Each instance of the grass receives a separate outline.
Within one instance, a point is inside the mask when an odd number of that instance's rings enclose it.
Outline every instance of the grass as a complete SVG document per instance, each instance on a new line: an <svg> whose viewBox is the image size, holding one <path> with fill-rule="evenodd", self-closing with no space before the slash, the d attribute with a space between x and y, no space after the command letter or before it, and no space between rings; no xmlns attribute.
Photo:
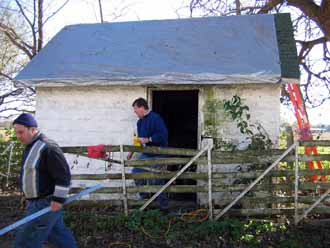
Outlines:
<svg viewBox="0 0 330 248"><path fill-rule="evenodd" d="M282 224L277 223L270 220L254 220L247 218L243 219L233 218L226 218L216 221L204 219L202 222L200 218L186 220L183 216L179 216L171 217L162 215L159 210L152 210L141 212L136 212L127 216L120 214L113 216L99 215L97 211L90 210L88 211L80 211L74 212L66 211L65 220L72 229L78 241L79 247L91 247L95 248L102 247L112 247L113 244L124 244L118 247L155 247L159 248L180 247L241 247L239 248L265 247L289 248L301 247L311 248L328 247L323 244L330 244L330 239L328 235L329 230L320 228L300 226L296 227L292 225Z"/></svg>

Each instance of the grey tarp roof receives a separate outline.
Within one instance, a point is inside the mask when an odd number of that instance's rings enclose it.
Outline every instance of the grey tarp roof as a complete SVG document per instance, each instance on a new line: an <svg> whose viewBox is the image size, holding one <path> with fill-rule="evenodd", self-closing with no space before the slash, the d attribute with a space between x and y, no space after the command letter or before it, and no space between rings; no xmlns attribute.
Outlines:
<svg viewBox="0 0 330 248"><path fill-rule="evenodd" d="M15 79L38 85L89 84L164 84L169 83L190 84L263 83L274 83L279 82L281 78L299 78L295 44L293 39L291 21L289 15L260 15L198 18L114 23L70 25L64 28L46 45L18 75Z"/></svg>

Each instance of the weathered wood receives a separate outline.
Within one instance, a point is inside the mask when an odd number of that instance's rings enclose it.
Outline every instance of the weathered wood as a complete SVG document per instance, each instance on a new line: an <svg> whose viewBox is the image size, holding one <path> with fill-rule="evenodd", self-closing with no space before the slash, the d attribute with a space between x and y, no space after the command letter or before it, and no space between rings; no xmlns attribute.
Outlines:
<svg viewBox="0 0 330 248"><path fill-rule="evenodd" d="M330 154L326 154L312 155L299 154L299 161L307 162L308 161L318 161L316 160L325 161L330 161Z"/></svg>
<svg viewBox="0 0 330 248"><path fill-rule="evenodd" d="M232 157L236 156L245 157L260 155L261 156L276 155L278 156L283 154L286 150L287 149L272 149L270 150L252 150L236 151L228 152L230 151L225 151L213 150L212 152L212 156L219 157L227 156ZM293 155L295 153L293 152L289 152L289 154Z"/></svg>
<svg viewBox="0 0 330 248"><path fill-rule="evenodd" d="M251 150L230 152L216 151L212 151L212 163L216 165L217 164L250 163L255 163L260 164L271 163L277 159L284 151L283 149L272 149L274 150L259 151ZM146 147L126 146L123 147L125 152L131 151L136 152L150 153L157 154L183 156L188 156L190 157L196 155L199 151L192 149L176 148ZM299 161L314 161L318 160L323 161L330 161L330 154L323 154L315 156L311 155L299 154ZM87 154L87 147L62 147L62 150L66 153L74 153L86 156ZM154 165L154 160L142 160L145 162L135 161L125 161L126 165L131 166ZM168 164L183 164L187 162L188 158L168 158ZM108 151L115 152L119 152L121 146L105 146L102 151L106 152ZM294 153L291 152L281 161L290 163L295 161ZM208 164L205 155L203 158L198 160L198 164ZM316 144L325 145L329 143L330 146L330 141L312 141ZM159 164L166 164L166 159L164 158L159 159Z"/></svg>
<svg viewBox="0 0 330 248"><path fill-rule="evenodd" d="M149 172L134 174L126 174L126 179L170 179L177 173L173 172L165 171L167 172L159 173L147 173ZM75 180L104 180L106 179L121 180L121 174L85 174L81 175L72 175L72 179ZM180 179L184 179L207 180L207 173L201 173L187 172L179 176Z"/></svg>
<svg viewBox="0 0 330 248"><path fill-rule="evenodd" d="M285 150L273 149L275 150L265 151L261 151L249 150L245 151L225 152L213 151L212 156L212 163L215 164L223 164L244 163L257 163L262 164L267 163L271 163L276 160L279 156L285 152ZM294 154L290 152L289 154ZM287 157L290 155L286 156ZM284 160L287 158L283 159Z"/></svg>
<svg viewBox="0 0 330 248"><path fill-rule="evenodd" d="M247 184L238 184L226 185L222 180L226 179L247 181L246 179L253 180L261 175L264 171L257 165L272 163L277 160L284 150L273 150L269 151L250 151L226 152L212 151L212 167L220 167L224 164L232 164L239 163L246 164L250 163L254 165L253 170L249 171L229 172L223 173L212 171L212 192L235 192L239 193L247 189ZM295 186L293 182L287 181L284 184L282 178L280 183L275 183L266 180L269 178L283 177L288 180L296 174L293 169L284 170L272 171L265 178L261 184L258 184L250 190L252 192L251 196L245 196L237 202L243 206L257 206L261 204L279 204L287 206L294 206L295 202L293 192ZM131 151L164 154L175 156L186 156L190 157L196 155L199 151L188 149L167 148L151 147L145 148L130 146L123 146L124 151ZM168 158L125 161L125 166L140 167L149 167L153 165L177 165L186 163L191 159L186 157L166 157ZM255 208L256 209L230 210L230 214L257 215L287 214L293 215L293 209L275 209L265 208L261 209ZM125 180L140 179L171 179L177 172L163 171L155 173L125 174ZM171 185L165 192L186 193L202 192L206 193L210 191L208 185L203 186L188 185ZM306 193L311 192L315 192L320 189L326 190L330 187L330 183L323 183L319 182L315 183L308 181L300 181L298 190ZM78 180L86 179L93 180L102 180L107 179L118 180L122 180L122 174L112 174L96 175L73 175L72 178ZM161 189L162 185L147 185L138 187L133 186L125 188L127 193L149 192L155 193ZM179 177L182 179L202 180L205 181L209 180L208 176L209 170L208 173L194 172L186 172ZM303 154L299 154L299 161L302 162L319 160L323 161L325 160L330 161L330 154L324 154L316 156L311 156ZM299 176L308 178L312 175L330 175L330 169L314 170L299 170ZM107 187L98 191L98 193L119 193L119 199L114 200L121 201L124 199L122 195L123 189L120 187ZM302 206L299 204L313 204L319 198L312 196L299 196L296 206ZM62 150L72 153L80 153L86 156L87 152L87 147L67 147ZM264 191L268 188L274 190L274 195L269 195L265 197L256 197L252 195L257 192ZM282 161L290 163L296 160L294 152L290 152ZM141 206L146 201L136 201L127 199L127 204L131 206ZM199 166L209 166L208 160L204 156L197 161ZM227 205L231 203L236 197L229 197L221 199L221 204ZM119 146L104 147L105 152L110 150L114 152L119 151ZM286 192L292 194L285 197L277 196L275 192ZM316 208L311 213L325 213L327 210ZM329 143L321 141L312 144L325 145ZM80 188L73 188L70 192L78 192ZM301 209L295 213L302 213ZM111 161L119 163L123 161Z"/></svg>
<svg viewBox="0 0 330 248"><path fill-rule="evenodd" d="M193 185L185 186L181 185L177 185L175 186L170 186L164 191L168 192L183 193L203 192L207 192L208 190L207 186L197 186ZM127 192L129 193L133 193L146 192L155 193L161 189L163 187L160 185L151 185L149 186L129 187L127 187ZM122 188L120 187L105 187L101 189L96 191L96 193L122 193ZM78 192L82 189L78 187L75 187L71 188L70 193L76 193Z"/></svg>
<svg viewBox="0 0 330 248"><path fill-rule="evenodd" d="M318 200L311 205L308 209L303 212L303 214L295 219L296 224L304 218L314 209L326 198L327 198L330 192L330 188L329 188L321 195L323 196L320 196Z"/></svg>
<svg viewBox="0 0 330 248"><path fill-rule="evenodd" d="M199 153L199 150L189 149L182 148L156 147L143 147L131 146L125 145L124 147L124 151L127 152L133 152L148 153L157 154L168 155L187 156L194 156Z"/></svg>
<svg viewBox="0 0 330 248"><path fill-rule="evenodd" d="M61 148L64 153L76 154L78 155L87 157L88 156L88 152L87 148L89 148L86 146L72 146L68 147L61 147ZM103 151L106 152L119 152L120 150L120 146L114 146L106 145L108 146L104 146ZM121 163L118 160L114 162L118 162ZM101 158L96 158L99 159L104 160Z"/></svg>
<svg viewBox="0 0 330 248"><path fill-rule="evenodd" d="M295 224L297 224L298 214L298 203L299 185L299 176L300 178L299 171L299 158L298 149L299 149L298 145L295 149L295 178L294 182L295 186L294 193L294 205L295 209L294 216ZM293 182L288 182L291 183Z"/></svg>
<svg viewBox="0 0 330 248"><path fill-rule="evenodd" d="M124 211L127 217L128 213L128 206L127 197L126 182L125 171L124 154L123 147L124 146L120 145L120 156L121 162L122 178L123 196Z"/></svg>
<svg viewBox="0 0 330 248"><path fill-rule="evenodd" d="M316 140L312 141L301 141L298 143L302 146L330 146L330 140Z"/></svg>
<svg viewBox="0 0 330 248"><path fill-rule="evenodd" d="M268 187L272 187L274 191L275 190L294 190L294 183L290 184L286 183L280 183L276 184L270 184L272 185L267 184L263 184L257 185L253 188L252 187L251 191L263 191ZM246 189L246 184L242 184L228 185L220 183L214 182L215 187L214 188L214 192L238 191L242 191L242 190ZM299 186L299 190L310 190L315 191L318 189L327 189L330 187L330 183L319 183L305 182Z"/></svg>
<svg viewBox="0 0 330 248"><path fill-rule="evenodd" d="M87 155L87 147L61 147L62 151L65 153L81 154Z"/></svg>
<svg viewBox="0 0 330 248"><path fill-rule="evenodd" d="M125 165L127 166L138 167L150 166L159 165L179 165L188 163L190 160L190 158L161 158L157 159L151 159L135 160L131 160L125 161Z"/></svg>
<svg viewBox="0 0 330 248"><path fill-rule="evenodd" d="M208 192L208 186L184 185L173 185L164 191L168 192L185 193L204 192ZM214 192L239 192L245 190L248 186L245 184L230 185L222 184L218 184L214 182L212 188ZM294 190L294 184L288 184L283 183L279 184L263 184L257 185L250 190L251 192L264 191L266 187L271 187L275 190ZM147 192L151 192L156 193L162 186L160 185L151 185L147 186L141 186L137 187L135 186L127 187L127 193ZM330 183L313 183L305 182L304 184L300 185L299 190L310 190L315 191L318 189L327 189L330 187ZM122 187L105 187L97 191L99 193L122 193ZM70 192L74 193L79 192L80 188L73 187Z"/></svg>
<svg viewBox="0 0 330 248"><path fill-rule="evenodd" d="M253 171L249 172L212 172L212 178L216 180L227 179L253 179L261 175L263 171ZM152 173L148 172L135 174L126 174L126 179L170 179L177 173L168 171L163 171L160 173ZM122 175L117 173L115 174L90 174L72 175L72 180L104 180L106 179L121 180ZM207 180L208 176L207 172L186 172L180 176L180 179ZM326 169L318 170L320 169L312 170L300 170L299 172L300 176L323 175L330 175L330 169ZM280 170L271 172L265 177L289 177L294 176L295 171L291 170Z"/></svg>
<svg viewBox="0 0 330 248"><path fill-rule="evenodd" d="M266 175L277 166L280 161L291 151L297 146L296 142L295 144L291 145L283 154L279 156L277 160L272 163L261 175L246 187L235 199L235 200L225 207L215 218L217 220L223 215L240 199L248 192L259 182L263 179L264 179L265 174Z"/></svg>
<svg viewBox="0 0 330 248"><path fill-rule="evenodd" d="M262 171L258 170L257 171L239 172L233 172L213 173L213 178L216 179L228 178L235 179L252 179L261 175ZM318 169L312 170L308 169L306 170L299 170L299 175L301 176L322 175L330 175L330 169L324 169L320 170ZM279 170L277 171L273 171L269 173L270 174L265 176L267 177L288 177L296 175L294 170Z"/></svg>
<svg viewBox="0 0 330 248"><path fill-rule="evenodd" d="M302 176L321 175L330 175L330 169L317 169L313 170L307 169L303 169L305 170L299 170L299 174L300 178ZM294 173L296 173L292 170L280 170L273 173L272 172L272 176L294 176Z"/></svg>
<svg viewBox="0 0 330 248"><path fill-rule="evenodd" d="M212 158L212 163L214 166L218 166L222 164L236 164L240 163L245 164L251 163L256 164L264 164L271 163L277 159L279 155L272 155L274 154L266 155L260 155L256 154L247 156L242 156L237 153L228 153L220 157L216 157ZM173 165L177 165L186 163L190 158L160 158L158 159L132 160L125 161L125 166L139 167L148 166L157 164L158 165L166 165L164 164ZM321 161L330 161L330 154L312 155L299 154L299 160L303 162L320 160ZM281 162L294 162L295 160L294 155L287 155ZM204 157L197 160L198 165L201 166L207 165L207 161L205 157ZM79 152L75 152L68 150L64 153L71 153L76 154L87 157L87 153ZM119 163L119 160L113 160L114 163ZM103 160L102 157L98 159ZM179 155L178 153L174 155ZM189 156L188 154L184 156Z"/></svg>
<svg viewBox="0 0 330 248"><path fill-rule="evenodd" d="M188 156L192 156L196 155L199 151L198 150L182 148L156 147L140 147L128 145L123 145L124 152L138 152L143 153L160 154L169 155ZM69 147L61 147L62 151L66 153L78 153L82 154L87 153L87 146L73 146ZM118 145L105 145L103 149L104 152L119 152L120 150L120 146Z"/></svg>
<svg viewBox="0 0 330 248"><path fill-rule="evenodd" d="M212 162L211 151L212 147L209 147L211 148L207 150L208 166L208 195L209 207L208 205L209 211L209 219L212 220L213 220L213 208L212 191L212 171L213 173Z"/></svg>
<svg viewBox="0 0 330 248"><path fill-rule="evenodd" d="M156 199L157 195L158 196L168 188L174 181L190 167L205 151L210 150L212 149L212 145L209 144L201 149L193 158L178 171L174 177L169 180L152 196L143 206L139 208L140 211L144 210L152 201Z"/></svg>
<svg viewBox="0 0 330 248"><path fill-rule="evenodd" d="M220 157L215 157L212 161L213 164L225 164L246 163L251 163L262 164L271 163L277 159L280 156L271 154L267 155L258 155L258 154L246 156L241 156L237 154L227 154L226 156ZM330 154L312 155L299 154L299 160L303 162L320 160L321 161L330 161ZM288 155L282 159L281 162L294 162L295 160L295 156L293 155ZM205 164L205 162L203 161L199 162Z"/></svg>

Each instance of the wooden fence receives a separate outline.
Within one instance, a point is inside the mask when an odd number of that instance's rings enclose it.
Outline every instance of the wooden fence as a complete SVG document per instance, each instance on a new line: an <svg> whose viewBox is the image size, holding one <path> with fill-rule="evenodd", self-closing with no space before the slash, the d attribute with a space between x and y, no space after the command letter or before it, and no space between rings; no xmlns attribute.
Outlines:
<svg viewBox="0 0 330 248"><path fill-rule="evenodd" d="M262 151L254 151L250 150L230 152L211 150L210 146L201 151L189 149L173 148L122 146L105 146L104 151L120 154L119 159L114 159L110 162L121 164L121 173L96 175L92 170L89 174L73 175L73 180L118 180L122 183L120 187L105 187L97 191L97 193L119 193L119 198L95 202L87 201L76 203L85 205L92 204L102 205L123 203L123 211L127 212L138 207L142 210L146 208L159 193L159 190L163 190L169 194L192 193L197 195L197 204L201 207L209 207L210 218L219 218L226 214L233 215L258 216L285 215L289 217L294 217L297 223L308 214L329 214L330 210L327 206L326 195L322 195L330 188L330 141L296 142L288 149L281 149ZM138 152L160 154L167 156L162 158L141 160L125 160L124 152ZM169 180L167 185L148 185L142 186L128 185L127 181L133 179L164 179ZM316 157L303 154L302 146L312 146L325 147L324 151ZM87 156L87 147L63 147L63 152ZM148 192L153 193L151 199L144 201L131 199L130 195L139 192ZM319 160L323 162L323 169L309 170L305 162ZM135 174L127 173L127 167L139 167L147 170L143 173ZM152 169L153 165L169 168L177 165L178 171ZM311 181L311 176L326 175L327 181ZM184 182L188 181L193 184L175 184L175 175ZM72 188L71 193L78 192L82 188ZM178 175L180 168L182 174ZM315 205L316 201L321 201Z"/></svg>

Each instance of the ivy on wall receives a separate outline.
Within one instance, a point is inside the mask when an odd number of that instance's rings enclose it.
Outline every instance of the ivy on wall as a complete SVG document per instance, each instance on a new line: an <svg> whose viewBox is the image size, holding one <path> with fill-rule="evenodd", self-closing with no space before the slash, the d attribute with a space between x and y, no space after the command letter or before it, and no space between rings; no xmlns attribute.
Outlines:
<svg viewBox="0 0 330 248"><path fill-rule="evenodd" d="M260 150L271 149L272 143L266 131L261 124L254 124L250 123L250 118L249 107L243 103L242 99L238 95L234 95L230 100L220 100L216 97L214 89L212 87L206 91L206 98L204 108L204 136L213 138L214 142L215 148L227 150L234 150L236 146L223 140L220 128L222 126L227 122L234 122L239 130L241 134L245 135L249 143L248 149Z"/></svg>

